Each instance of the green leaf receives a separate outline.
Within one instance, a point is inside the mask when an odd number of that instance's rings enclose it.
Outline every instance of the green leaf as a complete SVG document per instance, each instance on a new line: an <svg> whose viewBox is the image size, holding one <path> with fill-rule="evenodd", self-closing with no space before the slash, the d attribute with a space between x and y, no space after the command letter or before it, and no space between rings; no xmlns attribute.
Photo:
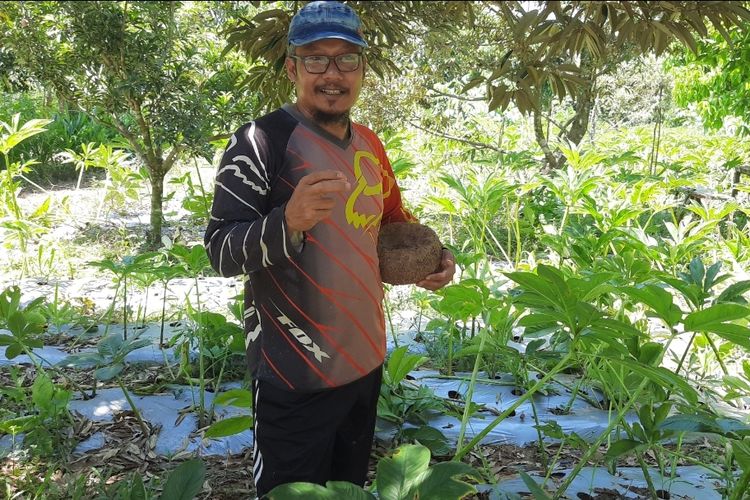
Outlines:
<svg viewBox="0 0 750 500"><path fill-rule="evenodd" d="M102 381L106 381L110 380L120 374L124 368L124 365L121 363L115 363L115 364L97 369L94 373L96 378Z"/></svg>
<svg viewBox="0 0 750 500"><path fill-rule="evenodd" d="M352 500L374 500L376 497L371 493L357 485L349 482L341 481L328 481L326 484L326 488L333 494L332 498Z"/></svg>
<svg viewBox="0 0 750 500"><path fill-rule="evenodd" d="M427 357L409 354L407 351L407 346L402 346L392 352L387 364L387 371L392 384L397 385L403 380L410 371L428 360Z"/></svg>
<svg viewBox="0 0 750 500"><path fill-rule="evenodd" d="M692 279L693 283L703 286L704 279L705 275L705 269L704 265L702 261L699 257L694 257L690 263L689 266L690 275Z"/></svg>
<svg viewBox="0 0 750 500"><path fill-rule="evenodd" d="M674 304L672 295L662 288L655 285L646 285L642 288L630 287L624 287L622 290L630 297L647 306L660 318L669 326L673 326L679 322L682 317L682 312L679 307Z"/></svg>
<svg viewBox="0 0 750 500"><path fill-rule="evenodd" d="M13 343L6 348L5 354L7 359L13 359L19 355L23 353L23 346L18 343Z"/></svg>
<svg viewBox="0 0 750 500"><path fill-rule="evenodd" d="M743 280L729 285L715 300L716 303L728 302L745 303L746 301L744 298L743 294L750 290L750 280Z"/></svg>
<svg viewBox="0 0 750 500"><path fill-rule="evenodd" d="M402 435L406 440L410 440L417 441L428 448L433 456L444 456L450 454L451 450L448 444L448 438L439 430L429 425L426 425L415 428L408 428L403 430Z"/></svg>
<svg viewBox="0 0 750 500"><path fill-rule="evenodd" d="M252 395L250 391L243 389L232 389L219 393L214 400L215 404L235 406L241 408L252 408Z"/></svg>
<svg viewBox="0 0 750 500"><path fill-rule="evenodd" d="M744 472L750 470L750 443L747 439L743 441L735 440L731 441L732 450L735 458Z"/></svg>
<svg viewBox="0 0 750 500"><path fill-rule="evenodd" d="M525 484L536 500L551 500L551 497L539 486L537 482L526 473L520 470L519 474Z"/></svg>
<svg viewBox="0 0 750 500"><path fill-rule="evenodd" d="M54 391L54 386L52 382L45 372L39 371L32 386L32 400L35 406L39 408L44 408L52 399Z"/></svg>
<svg viewBox="0 0 750 500"><path fill-rule="evenodd" d="M237 434L252 428L252 417L248 415L241 416L243 415L226 418L215 422L205 431L205 438L219 438Z"/></svg>
<svg viewBox="0 0 750 500"><path fill-rule="evenodd" d="M732 323L720 323L707 326L705 331L713 333L730 342L747 350L750 350L750 328Z"/></svg>
<svg viewBox="0 0 750 500"><path fill-rule="evenodd" d="M40 424L40 423L36 415L28 415L14 418L0 421L0 431L5 434L16 435L20 433L25 432L34 428Z"/></svg>
<svg viewBox="0 0 750 500"><path fill-rule="evenodd" d="M417 491L419 499L442 500L453 500L463 498L467 495L476 492L476 489L468 483L456 478L460 476L468 476L480 480L480 474L470 466L461 462L451 461L437 463L428 469L421 478Z"/></svg>
<svg viewBox="0 0 750 500"><path fill-rule="evenodd" d="M337 493L317 484L302 482L296 482L294 483L288 483L280 485L274 488L266 495L269 500L337 500L341 498Z"/></svg>
<svg viewBox="0 0 750 500"><path fill-rule="evenodd" d="M703 288L695 284L685 282L679 279L668 276L661 276L660 280L668 284L673 288L681 293L686 300L696 308L701 307L703 302Z"/></svg>
<svg viewBox="0 0 750 500"><path fill-rule="evenodd" d="M639 446L643 444L639 441L627 439L622 439L611 444L608 449L606 454L606 458L611 460L619 457L633 450Z"/></svg>
<svg viewBox="0 0 750 500"><path fill-rule="evenodd" d="M147 500L147 495L144 483L141 476L137 472L133 477L130 490L128 493L127 500Z"/></svg>
<svg viewBox="0 0 750 500"><path fill-rule="evenodd" d="M162 500L191 500L202 490L205 474L205 465L201 459L194 459L183 463L170 473L160 498Z"/></svg>
<svg viewBox="0 0 750 500"><path fill-rule="evenodd" d="M698 400L698 395L694 388L682 377L662 367L656 367L648 366L632 360L619 358L612 356L599 355L607 358L614 364L620 364L651 382L663 387L670 387L676 390L691 404L697 404Z"/></svg>
<svg viewBox="0 0 750 500"><path fill-rule="evenodd" d="M105 363L105 359L98 354L94 353L77 353L68 356L56 364L62 367L87 368L100 365Z"/></svg>
<svg viewBox="0 0 750 500"><path fill-rule="evenodd" d="M745 435L750 435L750 426L735 419L723 418L719 418L705 414L681 414L668 417L659 427L662 430L668 430L678 432L691 432L712 433L725 436L729 433L733 433Z"/></svg>
<svg viewBox="0 0 750 500"><path fill-rule="evenodd" d="M379 498L393 500L412 499L418 485L418 479L425 470L429 467L430 453L426 447L419 445L406 445L398 448L392 457L386 457L381 459L377 467L377 487Z"/></svg>
<svg viewBox="0 0 750 500"><path fill-rule="evenodd" d="M709 327L726 322L749 317L750 315L750 308L738 304L730 303L715 304L705 309L691 313L684 319L684 326L687 331L706 331Z"/></svg>

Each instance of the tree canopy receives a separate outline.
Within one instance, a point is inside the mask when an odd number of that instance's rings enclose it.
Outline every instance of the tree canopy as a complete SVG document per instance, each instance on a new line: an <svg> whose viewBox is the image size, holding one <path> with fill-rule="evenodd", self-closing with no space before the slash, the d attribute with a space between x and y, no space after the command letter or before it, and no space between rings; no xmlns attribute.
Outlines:
<svg viewBox="0 0 750 500"><path fill-rule="evenodd" d="M572 116L558 128L558 140L578 144L586 132L597 91L597 77L612 71L622 62L647 53L662 54L674 41L696 51L699 37L705 37L711 27L727 39L731 30L750 20L750 13L741 3L710 1L619 2L547 1L535 3L530 11L528 3L515 1L445 2L412 2L348 2L359 12L372 47L368 54L372 68L379 75L392 74L398 70L392 51L407 47L414 49L413 37L424 43L437 32L446 45L463 50L462 66L454 77L461 83L457 94L482 97L490 110L505 110L512 104L521 112L532 116L537 140L550 167L559 167L564 159L562 153L553 151L543 125L553 99L571 106ZM287 81L278 86L286 50L286 33L291 17L299 6L299 2L280 2L280 6L257 14L253 19L243 18L230 32L228 49L242 50L251 60L264 61L244 83L260 90L268 103L275 105L288 98L291 88Z"/></svg>

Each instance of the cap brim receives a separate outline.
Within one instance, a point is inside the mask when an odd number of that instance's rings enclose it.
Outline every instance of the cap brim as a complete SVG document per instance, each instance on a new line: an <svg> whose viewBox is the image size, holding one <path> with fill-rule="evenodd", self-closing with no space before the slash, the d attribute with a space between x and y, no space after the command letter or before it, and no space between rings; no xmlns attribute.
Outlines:
<svg viewBox="0 0 750 500"><path fill-rule="evenodd" d="M324 39L341 39L349 42L364 48L368 48L368 45L361 37L353 35L346 34L339 32L327 32L318 32L305 36L298 37L289 41L289 44L296 46L300 46Z"/></svg>

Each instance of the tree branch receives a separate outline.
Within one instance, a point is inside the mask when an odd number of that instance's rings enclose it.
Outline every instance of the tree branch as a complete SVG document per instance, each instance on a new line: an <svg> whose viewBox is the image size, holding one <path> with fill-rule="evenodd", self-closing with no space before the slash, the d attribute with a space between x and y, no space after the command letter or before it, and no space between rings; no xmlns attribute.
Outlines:
<svg viewBox="0 0 750 500"><path fill-rule="evenodd" d="M471 102L478 102L485 101L486 97L471 98L459 95L452 94L439 91L433 88L427 89L433 92L439 96L443 96L459 100ZM430 97L435 97L433 96L427 96Z"/></svg>
<svg viewBox="0 0 750 500"><path fill-rule="evenodd" d="M458 142L470 145L478 148L491 150L504 154L509 152L507 151L496 147L489 144L483 143L462 138L436 131L425 128L411 121L408 121L409 124L416 128L433 135L441 137Z"/></svg>
<svg viewBox="0 0 750 500"><path fill-rule="evenodd" d="M208 142L212 142L220 140L224 140L229 139L232 135L232 133L221 133L223 134L218 134L207 138L206 141Z"/></svg>
<svg viewBox="0 0 750 500"><path fill-rule="evenodd" d="M185 149L184 146L179 146L175 145L177 146L173 146L163 163L163 169L164 173L168 172L171 168L174 162L175 162L179 155Z"/></svg>

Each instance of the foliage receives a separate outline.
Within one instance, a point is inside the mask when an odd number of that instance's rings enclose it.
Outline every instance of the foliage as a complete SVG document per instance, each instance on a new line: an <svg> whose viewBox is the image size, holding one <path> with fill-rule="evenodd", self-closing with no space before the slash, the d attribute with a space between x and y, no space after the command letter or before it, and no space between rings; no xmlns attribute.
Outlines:
<svg viewBox="0 0 750 500"><path fill-rule="evenodd" d="M15 397L27 404L22 413L8 418L0 418L0 432L14 436L24 433L24 443L30 447L35 455L42 457L50 455L54 450L61 448L65 429L70 422L67 406L71 398L71 393L55 385L45 371L38 371L29 395L19 388Z"/></svg>
<svg viewBox="0 0 750 500"><path fill-rule="evenodd" d="M25 68L42 84L52 89L60 100L120 133L148 170L151 186L151 242L157 244L161 239L163 183L164 177L178 159L189 153L212 158L211 139L237 127L239 117L252 107L252 95L248 92L231 92L244 71L241 62L231 57L219 58L217 40L203 34L220 27L210 10L221 8L221 4L198 4L188 7L172 2L140 3L100 2L72 3L40 2L34 3L2 4L0 14L5 27L0 41L12 50L20 66Z"/></svg>
<svg viewBox="0 0 750 500"><path fill-rule="evenodd" d="M21 307L21 290L14 285L0 293L0 328L8 330L10 334L0 334L0 345L7 346L5 353L6 358L12 359L23 353L29 354L31 349L44 346L39 336L44 330L45 320L39 309L45 298L40 297Z"/></svg>
<svg viewBox="0 0 750 500"><path fill-rule="evenodd" d="M107 128L82 112L60 107L48 102L49 97L30 89L28 92L12 94L2 94L0 108L0 120L10 121L13 115L20 114L22 122L38 118L48 118L52 121L46 127L48 133L37 135L26 140L14 148L9 155L12 162L18 161L22 162L33 159L39 163L31 165L27 177L37 183L51 186L61 181L74 180L74 170L60 162L60 153L68 149L75 150L80 148L82 144L95 143L120 144L124 143L121 136L111 129Z"/></svg>
<svg viewBox="0 0 750 500"><path fill-rule="evenodd" d="M742 29L734 29L727 31L716 31L699 41L696 53L688 52L674 57L672 63L676 67L675 96L678 103L684 106L694 103L706 127L714 130L722 128L725 124L725 119L729 117L737 117L736 133L742 137L750 134L750 91L745 84L750 78L746 62L750 56L750 32L745 25Z"/></svg>
<svg viewBox="0 0 750 500"><path fill-rule="evenodd" d="M378 464L375 482L377 486L378 498L382 500L415 500L425 498L440 500L453 500L463 498L477 490L460 478L470 477L479 478L478 473L468 465L458 462L443 462L430 466L430 453L427 448L417 445L405 445L398 448L391 457L382 458ZM351 483L331 481L325 487L309 483L291 483L276 487L268 494L269 500L314 499L332 499L343 498L367 500L376 498L372 494Z"/></svg>

